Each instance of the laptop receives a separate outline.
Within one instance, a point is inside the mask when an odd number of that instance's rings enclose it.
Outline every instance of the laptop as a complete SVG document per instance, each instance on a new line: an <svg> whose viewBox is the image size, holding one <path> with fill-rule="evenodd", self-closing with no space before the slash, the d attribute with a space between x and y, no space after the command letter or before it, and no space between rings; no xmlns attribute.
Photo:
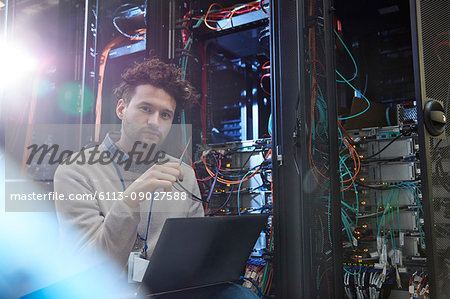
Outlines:
<svg viewBox="0 0 450 299"><path fill-rule="evenodd" d="M246 263L259 236L266 224L268 215L222 216L186 218L170 218L166 220L143 279L143 283L152 294L156 294L211 285L237 280L243 275Z"/></svg>

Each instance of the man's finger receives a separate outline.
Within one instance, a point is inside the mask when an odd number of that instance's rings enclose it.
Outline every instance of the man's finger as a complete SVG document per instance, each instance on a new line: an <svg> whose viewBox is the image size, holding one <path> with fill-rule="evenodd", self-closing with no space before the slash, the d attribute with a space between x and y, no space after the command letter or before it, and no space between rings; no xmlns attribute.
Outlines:
<svg viewBox="0 0 450 299"><path fill-rule="evenodd" d="M155 189L162 189L166 192L171 192L172 190L172 183L166 180L156 180L155 185L157 188Z"/></svg>
<svg viewBox="0 0 450 299"><path fill-rule="evenodd" d="M166 162L168 163L164 163L157 166L161 166L174 168L178 168L176 169L180 168L180 167L179 163L173 162Z"/></svg>
<svg viewBox="0 0 450 299"><path fill-rule="evenodd" d="M167 181L174 182L176 181L177 177L178 174L173 174L161 172L156 172L153 177L154 179Z"/></svg>
<svg viewBox="0 0 450 299"><path fill-rule="evenodd" d="M163 167L166 165L161 165L159 169L162 172L170 174L175 176L181 181L183 180L184 176L184 172L180 166L178 165L173 166L175 167Z"/></svg>

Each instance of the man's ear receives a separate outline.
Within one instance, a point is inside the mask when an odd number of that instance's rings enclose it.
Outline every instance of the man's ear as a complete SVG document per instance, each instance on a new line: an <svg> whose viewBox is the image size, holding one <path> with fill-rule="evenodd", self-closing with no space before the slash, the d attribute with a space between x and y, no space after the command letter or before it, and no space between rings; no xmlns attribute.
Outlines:
<svg viewBox="0 0 450 299"><path fill-rule="evenodd" d="M123 120L124 116L124 114L127 108L127 103L123 100L125 99L119 99L118 104L117 102L116 113L117 115L120 120Z"/></svg>

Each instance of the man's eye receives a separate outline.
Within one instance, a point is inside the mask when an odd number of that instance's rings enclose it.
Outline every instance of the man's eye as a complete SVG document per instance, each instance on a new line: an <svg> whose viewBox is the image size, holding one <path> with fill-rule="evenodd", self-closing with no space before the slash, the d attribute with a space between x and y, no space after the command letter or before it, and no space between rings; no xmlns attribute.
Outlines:
<svg viewBox="0 0 450 299"><path fill-rule="evenodd" d="M169 113L163 113L161 114L162 118L166 119L170 119L171 118L171 114Z"/></svg>
<svg viewBox="0 0 450 299"><path fill-rule="evenodd" d="M146 112L150 112L150 108L146 106L143 106L139 109L142 111Z"/></svg>

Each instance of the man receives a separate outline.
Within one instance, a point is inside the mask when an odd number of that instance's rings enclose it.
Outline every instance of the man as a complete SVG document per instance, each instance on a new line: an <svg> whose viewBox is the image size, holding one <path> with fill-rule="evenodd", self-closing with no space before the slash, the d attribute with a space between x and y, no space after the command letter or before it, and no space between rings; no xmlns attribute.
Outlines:
<svg viewBox="0 0 450 299"><path fill-rule="evenodd" d="M140 251L150 256L166 218L203 216L203 208L201 202L192 200L191 194L201 197L193 170L185 164L180 165L176 159L168 157L169 162L150 165L146 163L136 163L135 157L129 155L140 151L144 157L153 144L160 145L165 139L170 130L177 108L183 107L196 100L197 96L192 86L187 82L182 80L179 70L155 59L136 64L122 75L123 81L115 91L118 101L115 114L122 120L121 132L110 132L98 148L87 150L89 157L95 149L99 158L106 152L112 159L111 163L73 163L69 165L60 165L56 171L54 180L56 192L65 194L67 198L72 194L96 194L95 200L68 200L55 202L58 217L63 237L65 229L75 226L80 229L81 235L75 245L78 251L90 253L92 248L100 248L121 265L125 266L131 251ZM187 199L174 202L145 200L161 191L185 192L185 188L189 193ZM175 182L183 185L183 189L171 190ZM150 213L151 202L155 205Z"/></svg>
<svg viewBox="0 0 450 299"><path fill-rule="evenodd" d="M146 258L150 257L166 219L176 217L195 217L204 215L202 203L192 198L201 198L193 169L185 164L179 164L178 159L163 155L164 163L140 164L134 156L136 152L141 153L140 157L145 156L150 149L152 144L161 145L170 131L174 117L178 110L196 101L198 96L191 85L182 79L180 70L155 59L136 64L122 75L123 81L115 91L118 101L116 109L117 115L122 122L121 132L110 132L100 146L89 151L101 156L106 152L112 163L73 163L69 165L60 165L56 171L54 180L56 192L65 194L67 198L72 194L95 194L95 198L91 200L56 201L56 208L63 238L66 229L76 225L82 233L74 244L78 252L93 254L95 248L100 248L121 265L125 267L131 251L141 252ZM172 196L186 200L144 200L163 192L171 192ZM231 294L249 295L249 289L242 290L233 284ZM103 200L107 197L111 198L112 192L122 200ZM224 291L215 289L215 293Z"/></svg>

